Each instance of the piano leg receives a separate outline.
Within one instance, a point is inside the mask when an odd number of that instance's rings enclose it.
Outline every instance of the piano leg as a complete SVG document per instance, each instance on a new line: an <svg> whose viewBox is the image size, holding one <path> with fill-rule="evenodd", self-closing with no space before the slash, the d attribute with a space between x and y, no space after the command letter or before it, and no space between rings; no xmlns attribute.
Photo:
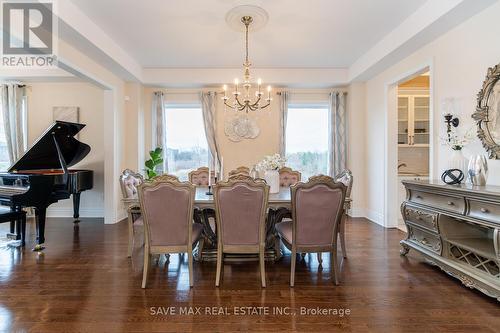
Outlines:
<svg viewBox="0 0 500 333"><path fill-rule="evenodd" d="M44 235L45 227L46 211L46 207L42 207L44 208L35 208L36 212L36 222L37 240L37 244L33 250L34 251L40 251L44 249L43 245L42 245L45 241Z"/></svg>
<svg viewBox="0 0 500 333"><path fill-rule="evenodd" d="M79 193L74 193L72 194L73 204L74 214L73 216L75 220L79 219L79 214L80 198L81 192L77 192Z"/></svg>

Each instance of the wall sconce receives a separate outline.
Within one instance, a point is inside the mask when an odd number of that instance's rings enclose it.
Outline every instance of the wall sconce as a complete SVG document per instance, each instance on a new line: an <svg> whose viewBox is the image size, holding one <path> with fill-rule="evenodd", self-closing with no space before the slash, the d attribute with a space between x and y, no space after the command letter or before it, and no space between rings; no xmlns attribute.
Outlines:
<svg viewBox="0 0 500 333"><path fill-rule="evenodd" d="M450 134L452 130L452 126L456 128L457 127L458 127L460 122L458 117L455 117L450 113L444 115L446 126L447 124L447 131L448 141L452 140Z"/></svg>

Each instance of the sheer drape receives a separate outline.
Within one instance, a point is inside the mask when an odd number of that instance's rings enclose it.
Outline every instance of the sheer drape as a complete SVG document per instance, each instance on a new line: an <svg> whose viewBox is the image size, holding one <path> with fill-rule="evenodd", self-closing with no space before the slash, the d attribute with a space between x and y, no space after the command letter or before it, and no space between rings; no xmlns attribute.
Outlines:
<svg viewBox="0 0 500 333"><path fill-rule="evenodd" d="M15 84L2 84L0 87L0 95L4 126L7 147L9 155L10 163L14 163L24 152L27 146L23 110L23 100L26 94L26 87Z"/></svg>
<svg viewBox="0 0 500 333"><path fill-rule="evenodd" d="M220 152L218 144L216 137L216 104L217 92L201 92L200 95L201 105L203 117L205 131L207 142L210 152L212 162L216 170L221 170Z"/></svg>
<svg viewBox="0 0 500 333"><path fill-rule="evenodd" d="M347 93L343 92L331 92L330 96L329 128L329 175L334 176L346 168L347 152L347 118L346 105Z"/></svg>
<svg viewBox="0 0 500 333"><path fill-rule="evenodd" d="M284 157L286 156L286 134L287 116L288 112L289 94L286 90L279 93L279 105L280 127L280 145L279 147L281 156Z"/></svg>
<svg viewBox="0 0 500 333"><path fill-rule="evenodd" d="M166 126L165 103L164 92L158 91L153 93L152 110L152 114L154 127L153 134L153 148L162 147L163 151L163 161L162 171L167 171L168 169L167 149L166 136Z"/></svg>

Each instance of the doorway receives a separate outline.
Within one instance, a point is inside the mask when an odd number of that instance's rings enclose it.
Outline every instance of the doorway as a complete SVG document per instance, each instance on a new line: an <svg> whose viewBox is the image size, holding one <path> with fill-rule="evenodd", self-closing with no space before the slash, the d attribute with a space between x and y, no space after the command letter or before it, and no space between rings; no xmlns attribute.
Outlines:
<svg viewBox="0 0 500 333"><path fill-rule="evenodd" d="M406 232L406 228L400 212L400 206L406 198L406 191L401 181L408 180L420 180L424 181L432 178L433 148L433 109L432 68L430 64L400 77L387 84L386 144L385 161L385 226L398 228Z"/></svg>

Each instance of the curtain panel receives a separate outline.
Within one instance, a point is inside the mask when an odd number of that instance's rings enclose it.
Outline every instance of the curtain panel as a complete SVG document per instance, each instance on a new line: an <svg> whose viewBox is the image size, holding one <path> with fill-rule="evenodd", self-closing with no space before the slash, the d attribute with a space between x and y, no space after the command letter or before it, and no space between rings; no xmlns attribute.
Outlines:
<svg viewBox="0 0 500 333"><path fill-rule="evenodd" d="M153 129L153 148L162 147L163 151L163 159L162 172L168 171L167 145L166 134L166 126L165 103L165 95L163 91L158 91L153 93L152 107Z"/></svg>
<svg viewBox="0 0 500 333"><path fill-rule="evenodd" d="M6 141L10 163L14 163L24 152L27 146L27 137L25 132L25 128L23 112L23 100L26 95L26 88L17 84L2 84L0 87L0 95Z"/></svg>
<svg viewBox="0 0 500 333"><path fill-rule="evenodd" d="M333 177L338 174L346 168L347 152L347 114L346 105L347 93L343 92L330 92L330 101L329 105L330 109L329 116L329 175Z"/></svg>
<svg viewBox="0 0 500 333"><path fill-rule="evenodd" d="M200 95L201 106L206 137L208 146L210 151L211 161L211 165L213 165L216 170L221 170L221 159L219 147L216 136L216 110L217 92L201 92ZM218 176L222 179L221 175Z"/></svg>
<svg viewBox="0 0 500 333"><path fill-rule="evenodd" d="M288 110L289 96L289 92L283 91L279 93L279 106L280 128L280 139L279 143L280 155L285 158L286 155L286 132L287 118Z"/></svg>

